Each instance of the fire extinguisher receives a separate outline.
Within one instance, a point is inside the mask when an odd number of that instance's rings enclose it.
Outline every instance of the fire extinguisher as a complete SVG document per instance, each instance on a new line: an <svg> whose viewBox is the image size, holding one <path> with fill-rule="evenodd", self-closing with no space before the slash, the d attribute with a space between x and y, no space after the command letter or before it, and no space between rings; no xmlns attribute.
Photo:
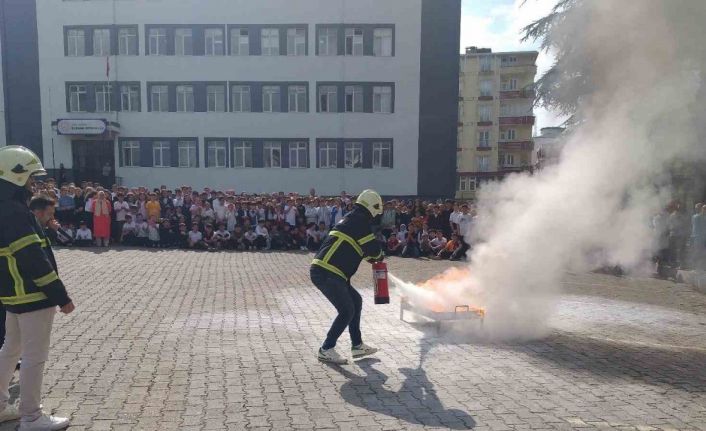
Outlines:
<svg viewBox="0 0 706 431"><path fill-rule="evenodd" d="M387 271L387 265L383 262L376 262L372 264L373 274L373 280L375 289L374 294L375 304L389 304L390 300L389 295Z"/></svg>

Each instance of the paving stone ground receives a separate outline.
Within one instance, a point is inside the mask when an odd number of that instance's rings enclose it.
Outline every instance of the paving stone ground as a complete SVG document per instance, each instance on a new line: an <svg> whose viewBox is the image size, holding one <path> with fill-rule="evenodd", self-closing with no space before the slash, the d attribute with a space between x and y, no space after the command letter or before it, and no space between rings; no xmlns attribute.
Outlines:
<svg viewBox="0 0 706 431"><path fill-rule="evenodd" d="M307 279L310 255L303 253L205 253L178 251L117 249L107 251L58 249L60 271L78 308L71 316L57 315L43 390L45 409L72 417L72 430L264 430L315 429L396 430L419 429L532 430L595 429L642 430L706 430L706 297L682 285L650 279L619 278L596 274L566 274L563 298L551 320L552 333L542 340L522 343L490 343L439 336L428 324L400 322L396 298L387 306L372 306L371 274L364 266L353 281L364 297L363 333L366 341L383 349L377 356L341 368L318 363L314 355L333 315L333 309ZM389 264L397 276L414 281L425 280L450 265L442 262L392 259ZM0 431L15 429L17 422L0 426ZM344 333L340 348L351 348Z"/></svg>

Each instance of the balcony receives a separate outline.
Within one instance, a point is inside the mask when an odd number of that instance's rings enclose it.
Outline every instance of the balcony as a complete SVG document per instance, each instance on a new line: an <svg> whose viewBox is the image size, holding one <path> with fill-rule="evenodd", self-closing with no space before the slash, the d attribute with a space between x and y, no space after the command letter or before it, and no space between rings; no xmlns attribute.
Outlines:
<svg viewBox="0 0 706 431"><path fill-rule="evenodd" d="M537 66L533 64L511 64L501 64L500 69L500 74L526 74L530 73L534 75L537 70Z"/></svg>
<svg viewBox="0 0 706 431"><path fill-rule="evenodd" d="M526 141L501 141L498 143L499 149L504 150L530 151L534 149L534 142L530 140Z"/></svg>
<svg viewBox="0 0 706 431"><path fill-rule="evenodd" d="M517 99L534 99L535 95L534 91L530 90L507 90L499 92L499 96L500 100Z"/></svg>
<svg viewBox="0 0 706 431"><path fill-rule="evenodd" d="M534 125L535 121L535 116L501 116L499 119L499 123L501 126L506 125Z"/></svg>
<svg viewBox="0 0 706 431"><path fill-rule="evenodd" d="M530 166L506 165L508 164L499 164L499 167L498 165L500 171L509 173L514 172L522 172L527 171L532 172L533 168Z"/></svg>
<svg viewBox="0 0 706 431"><path fill-rule="evenodd" d="M482 127L492 126L493 124L493 122L491 121L478 121L477 124L477 126Z"/></svg>
<svg viewBox="0 0 706 431"><path fill-rule="evenodd" d="M479 102L480 101L491 101L493 100L493 96L491 95L482 95L478 97Z"/></svg>
<svg viewBox="0 0 706 431"><path fill-rule="evenodd" d="M491 146L486 144L487 145L480 144L480 145L476 147L476 151L491 151L492 149L492 147Z"/></svg>
<svg viewBox="0 0 706 431"><path fill-rule="evenodd" d="M494 73L493 67L481 66L479 70L479 74L482 75L489 75Z"/></svg>

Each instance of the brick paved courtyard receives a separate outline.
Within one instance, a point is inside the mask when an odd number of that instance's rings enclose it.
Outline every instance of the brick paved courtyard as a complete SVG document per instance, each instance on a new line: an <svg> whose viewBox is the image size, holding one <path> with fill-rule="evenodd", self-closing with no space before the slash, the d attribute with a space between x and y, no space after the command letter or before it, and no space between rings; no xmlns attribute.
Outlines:
<svg viewBox="0 0 706 431"><path fill-rule="evenodd" d="M437 336L431 326L399 321L397 300L386 306L373 306L369 272L365 266L354 280L364 297L363 335L366 341L383 349L380 355L340 368L319 363L314 356L334 311L308 280L309 255L298 253L253 254L118 250L99 252L84 250L58 250L60 271L78 308L74 314L56 318L44 389L44 409L72 417L72 429L121 430L357 429L362 430L441 429L511 430L530 429L661 429L706 430L706 297L684 286L648 279L623 279L597 274L566 274L566 292L552 321L553 333L544 340L517 344L492 344ZM397 275L412 281L426 280L448 264L438 262L391 259L390 268ZM15 429L16 422L0 427L0 431ZM350 348L344 334L340 348Z"/></svg>

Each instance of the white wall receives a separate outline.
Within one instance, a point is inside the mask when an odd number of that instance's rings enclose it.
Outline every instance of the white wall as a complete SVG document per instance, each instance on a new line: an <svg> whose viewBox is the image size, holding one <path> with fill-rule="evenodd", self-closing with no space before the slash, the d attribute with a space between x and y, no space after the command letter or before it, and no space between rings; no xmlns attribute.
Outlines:
<svg viewBox="0 0 706 431"><path fill-rule="evenodd" d="M70 138L63 136L55 136L50 123L58 118L104 118L121 123L121 137L165 137L198 136L200 140L201 162L203 162L203 137L310 138L310 169L227 169L117 168L116 173L129 185L149 185L190 183L196 186L229 187L250 191L289 191L306 192L312 186L325 193L374 187L387 194L415 194L417 189L421 0L261 0L166 0L109 2L105 1L66 2L61 0L39 0L38 15L42 118L45 154L51 153L51 137L54 136L55 165L62 163L68 168L72 166ZM144 24L280 24L309 23L309 55L302 57L203 57L152 57L144 55ZM146 81L309 81L310 113L253 114L213 113L147 113ZM66 110L65 81L105 81L105 57L64 57L63 25L139 24L140 57L111 57L111 80L142 82L142 113L68 114ZM315 23L395 23L395 57L319 57L315 55ZM395 114L316 114L316 81L395 81ZM316 169L316 137L325 138L392 138L394 142L394 170Z"/></svg>

